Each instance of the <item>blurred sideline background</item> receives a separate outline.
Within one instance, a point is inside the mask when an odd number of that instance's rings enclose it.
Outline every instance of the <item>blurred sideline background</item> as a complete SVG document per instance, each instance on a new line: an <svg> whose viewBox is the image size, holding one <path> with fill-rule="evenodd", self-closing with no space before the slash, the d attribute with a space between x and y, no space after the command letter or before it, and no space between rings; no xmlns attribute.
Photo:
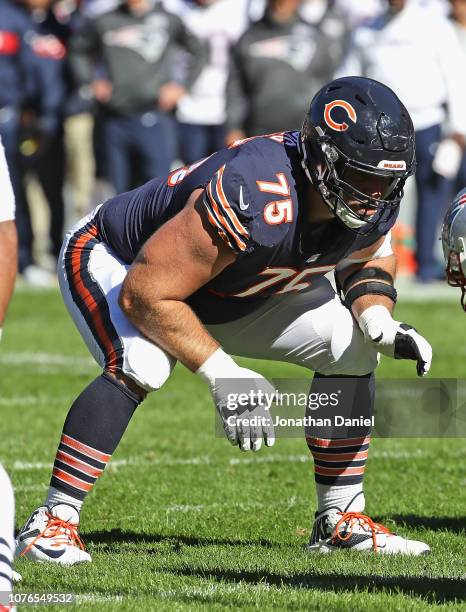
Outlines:
<svg viewBox="0 0 466 612"><path fill-rule="evenodd" d="M174 0L0 0L0 84L0 131L15 189L20 250L20 285L54 287L56 260L64 232L103 200L175 168L192 163L239 138L299 128L311 98L321 86L336 76L359 74L382 80L396 91L412 115L416 132L418 180L409 179L393 239L399 259L400 288L414 298L428 295L454 298L454 292L444 285L439 237L441 216L452 197L466 182L466 163L463 154L466 130L466 85L462 84L466 60L466 0Z"/></svg>

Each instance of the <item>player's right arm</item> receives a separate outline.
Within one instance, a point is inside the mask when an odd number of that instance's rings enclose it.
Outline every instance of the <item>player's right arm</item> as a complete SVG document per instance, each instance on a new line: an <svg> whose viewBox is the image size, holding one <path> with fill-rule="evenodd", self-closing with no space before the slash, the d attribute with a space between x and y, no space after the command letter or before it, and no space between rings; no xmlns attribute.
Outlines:
<svg viewBox="0 0 466 612"><path fill-rule="evenodd" d="M227 410L228 391L234 391L231 385L227 391L224 379L242 379L248 388L273 394L273 387L258 374L240 366L220 348L185 300L197 290L217 275L235 260L236 254L206 220L202 198L202 190L195 190L183 210L159 229L146 243L128 272L120 294L120 306L127 317L141 333L202 377L208 384L218 411L222 418L227 437L234 444L239 444L242 450L259 450L263 437L267 445L272 445L274 441L273 427L268 425L251 428L240 419L234 423L228 419L233 414ZM257 406L260 416L270 418L261 412L262 408Z"/></svg>
<svg viewBox="0 0 466 612"><path fill-rule="evenodd" d="M232 249L217 236L202 214L202 189L194 191L183 210L159 229L145 244L127 274L120 296L120 305L125 314L144 335L167 351L192 371L196 370L220 347L184 300L208 282L234 261L236 256Z"/></svg>

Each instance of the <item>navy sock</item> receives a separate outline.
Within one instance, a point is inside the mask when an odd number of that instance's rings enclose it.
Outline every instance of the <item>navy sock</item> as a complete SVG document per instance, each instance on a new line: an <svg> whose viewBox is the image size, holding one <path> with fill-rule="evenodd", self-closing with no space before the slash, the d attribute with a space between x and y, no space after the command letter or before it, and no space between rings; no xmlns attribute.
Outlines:
<svg viewBox="0 0 466 612"><path fill-rule="evenodd" d="M116 379L104 373L86 387L72 405L67 416L54 464L50 486L78 500L82 501L104 469L121 439L132 416L141 399Z"/></svg>

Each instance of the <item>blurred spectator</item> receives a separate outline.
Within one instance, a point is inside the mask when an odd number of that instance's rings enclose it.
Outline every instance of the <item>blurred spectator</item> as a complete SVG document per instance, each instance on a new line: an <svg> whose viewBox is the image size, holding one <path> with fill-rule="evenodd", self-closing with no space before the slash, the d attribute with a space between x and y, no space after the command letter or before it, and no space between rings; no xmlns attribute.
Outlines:
<svg viewBox="0 0 466 612"><path fill-rule="evenodd" d="M65 66L67 50L66 45L70 32L67 24L59 21L54 11L53 0L23 0L30 17L32 26L29 38L35 58L33 73L33 90L22 116L22 138L21 147L23 172L32 172L39 182L50 210L50 228L49 233L51 254L56 260L60 251L63 237L64 209L63 193L65 166L65 156L63 134L63 114L66 97ZM30 219L26 222L30 227Z"/></svg>
<svg viewBox="0 0 466 612"><path fill-rule="evenodd" d="M65 186L66 222L69 227L88 213L95 203L92 198L95 185L95 169L93 143L93 134L94 120L93 115L94 105L89 86L78 87L74 81L68 60L65 71L66 89L66 99L64 109L64 138L66 167L65 172ZM59 0L54 5L54 12L59 22L65 26L67 36L66 43L67 51L71 40L85 24L85 20L82 7L74 0ZM93 0L92 5L97 4L101 8L99 0Z"/></svg>
<svg viewBox="0 0 466 612"><path fill-rule="evenodd" d="M303 0L300 9L300 16L306 21L317 27L323 40L325 40L325 47L327 55L325 64L326 74L322 74L323 84L332 80L335 71L341 63L349 45L350 33L345 13L340 9L335 0Z"/></svg>
<svg viewBox="0 0 466 612"><path fill-rule="evenodd" d="M193 85L190 92L179 100L176 115L179 125L179 152L184 164L190 164L209 155L225 145L225 131L226 109L225 91L228 72L228 59L231 46L247 28L248 0L179 0L178 6L172 5L177 11L188 28L201 40L208 44L210 53L209 62Z"/></svg>
<svg viewBox="0 0 466 612"><path fill-rule="evenodd" d="M2 140L16 200L17 213L19 220L28 219L25 215L27 206L20 171L20 110L31 89L32 77L31 67L32 63L32 50L26 40L31 25L27 16L14 2L7 0L0 0L0 81L2 85L0 89L0 136ZM20 266L22 270L33 262L30 248L25 247L25 241L28 227L22 227L22 242L20 260Z"/></svg>
<svg viewBox="0 0 466 612"><path fill-rule="evenodd" d="M120 0L83 0L80 4L81 14L87 18L92 19L112 10L116 9L120 3Z"/></svg>
<svg viewBox="0 0 466 612"><path fill-rule="evenodd" d="M463 78L464 64L461 51L452 25L437 12L414 2L403 0L388 0L388 8L384 14L355 31L352 47L344 64L338 72L338 76L349 75L361 75L373 78L390 86L407 106L413 120L416 134L417 171L415 176L418 198L416 217L416 243L417 277L421 282L428 282L437 278L442 274L442 268L435 258L434 249L438 226L451 184L451 176L455 171L454 167L459 161L466 131L466 91ZM442 128L448 120L449 132L447 139L442 140Z"/></svg>
<svg viewBox="0 0 466 612"><path fill-rule="evenodd" d="M261 20L251 25L232 50L230 72L227 87L227 143L249 136L286 130L299 129L309 101L325 80L328 51L327 43L316 28L302 19L298 13L300 0L268 0L265 14Z"/></svg>
<svg viewBox="0 0 466 612"><path fill-rule="evenodd" d="M104 150L106 175L117 192L122 192L157 175L168 173L172 159L168 122L166 114L174 110L178 102L199 75L207 59L207 51L195 37L187 31L180 18L167 12L159 2L155 3L150 0L126 0L117 8L88 21L72 42L71 65L76 82L81 86L89 86L101 109L99 118L102 122L100 133ZM186 50L191 57L185 84L173 82L171 72L174 53L178 46Z"/></svg>
<svg viewBox="0 0 466 612"><path fill-rule="evenodd" d="M348 26L351 30L379 16L385 10L385 0L336 0L336 4L341 11L346 15Z"/></svg>
<svg viewBox="0 0 466 612"><path fill-rule="evenodd" d="M56 78L50 65L43 56L49 40L44 40L36 34L36 26L25 8L9 0L0 0L0 80L2 84L0 91L0 133L4 146L16 200L16 220L19 244L19 268L25 280L31 284L41 286L53 283L53 276L36 265L32 250L33 239L29 209L26 199L23 181L23 159L25 153L33 154L44 144L56 123L55 115L56 107L54 103L56 89L60 87L60 81L56 82Z"/></svg>
<svg viewBox="0 0 466 612"><path fill-rule="evenodd" d="M466 0L450 0L451 8L451 18L459 39L460 44L463 50L463 63L466 68ZM463 156L453 191L455 194L466 186L466 151Z"/></svg>

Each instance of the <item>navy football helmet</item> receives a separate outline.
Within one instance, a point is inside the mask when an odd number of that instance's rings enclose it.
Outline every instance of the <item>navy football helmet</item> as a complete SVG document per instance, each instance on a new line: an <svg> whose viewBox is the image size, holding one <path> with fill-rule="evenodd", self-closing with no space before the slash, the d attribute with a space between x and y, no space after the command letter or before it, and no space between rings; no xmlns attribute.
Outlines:
<svg viewBox="0 0 466 612"><path fill-rule="evenodd" d="M356 233L365 234L371 231L382 218L386 220L397 211L402 198L405 181L415 170L415 142L413 125L409 113L394 92L380 82L368 78L351 76L337 79L325 86L314 96L301 131L301 143L302 165L308 177L329 208L344 225ZM364 193L364 185L377 185L377 192L370 188Z"/></svg>

